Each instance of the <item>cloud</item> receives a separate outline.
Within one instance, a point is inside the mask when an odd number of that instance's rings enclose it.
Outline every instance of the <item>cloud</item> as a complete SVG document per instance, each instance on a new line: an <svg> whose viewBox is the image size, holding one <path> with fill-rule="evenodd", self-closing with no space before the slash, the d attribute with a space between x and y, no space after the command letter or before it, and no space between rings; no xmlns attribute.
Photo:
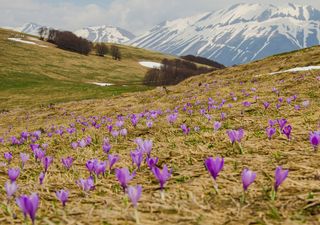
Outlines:
<svg viewBox="0 0 320 225"><path fill-rule="evenodd" d="M163 21L215 10L241 2L245 2L269 4L272 3L279 4L279 0L209 0L102 0L98 1L54 0L9 0L0 0L0 26L19 26L28 22L34 22L45 25L63 29L74 30L83 27L104 24L118 26L127 29L136 34L140 33ZM300 4L310 4L320 9L320 0L292 0L289 2L294 2Z"/></svg>

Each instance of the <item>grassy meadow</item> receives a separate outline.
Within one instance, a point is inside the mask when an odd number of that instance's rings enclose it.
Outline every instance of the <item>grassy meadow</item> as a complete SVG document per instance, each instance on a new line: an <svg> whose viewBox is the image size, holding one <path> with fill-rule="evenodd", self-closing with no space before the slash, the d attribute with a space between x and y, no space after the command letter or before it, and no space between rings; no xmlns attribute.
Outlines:
<svg viewBox="0 0 320 225"><path fill-rule="evenodd" d="M309 133L320 130L320 71L310 71L270 75L270 73L301 66L320 65L320 46L271 57L245 65L238 66L191 78L175 86L168 87L168 93L162 88L113 96L97 87L84 84L90 81L113 82L130 80L138 80L143 71L136 63L145 54L143 50L133 51L131 60L119 62L123 67L122 72L106 75L111 67L104 59L93 56L86 57L48 47L51 56L41 55L39 47L12 43L5 40L9 33L1 32L0 47L14 45L11 61L1 55L1 78L11 72L17 76L6 78L6 84L1 83L1 96L9 99L1 102L2 107L10 108L11 104L32 104L32 98L48 103L71 99L99 98L24 109L16 108L0 114L0 137L4 138L0 146L0 184L2 188L8 180L8 168L20 168L20 174L17 180L18 189L12 198L8 198L4 188L0 189L0 197L7 200L0 203L0 224L31 224L30 219L25 219L14 199L24 194L38 193L40 200L34 224L233 224L320 224L320 187L319 150L315 151L309 140ZM85 191L77 184L77 180L89 178L90 174L86 167L87 161L93 159L109 163L109 154L120 156L113 168L129 168L130 172L136 171L135 177L129 182L129 186L142 185L142 194L135 212L130 200L119 184L114 169L108 169L104 175L94 176L94 190ZM173 171L165 185L164 198L160 195L159 182L144 161L139 169L132 162L130 152L137 149L136 138L153 141L151 156L160 158L156 166L163 168L165 164ZM32 132L42 131L40 138L33 143L39 144L53 160L47 171L42 185L39 184L39 175L44 169L43 162L34 159L34 154L30 148ZM218 191L214 189L214 182L204 165L205 158L219 156L224 158L224 166L217 179ZM276 133L269 140L266 131L270 120L285 119L292 128L289 140L275 122ZM275 170L278 165L290 171L288 177L278 189L276 198L272 197ZM241 179L241 173L245 167L253 171L258 175L244 195ZM241 141L242 154L238 145L231 143L226 131L244 129L244 136ZM54 193L62 189L69 190L69 198L64 208ZM19 138L22 131L29 131L29 138L19 145L12 145L12 136ZM70 144L89 137L93 140L84 147L72 148ZM61 159L69 156L75 160L68 171L63 165ZM22 60L29 55L34 62L34 72L26 73L29 62ZM21 169L20 152L28 153L31 157ZM110 153L105 153L102 149L104 138L108 138L111 146ZM13 157L10 163L3 158L4 152L11 152ZM170 124L167 116L177 113L177 120ZM160 59L161 55L150 53L147 59ZM109 130L111 125L116 132L126 129L127 134L117 134ZM184 134L181 128L182 123L190 129L188 134ZM215 121L221 122L221 128L215 131L213 125ZM44 93L50 87L56 87L49 96ZM132 121L136 116L139 120L135 127ZM97 73L86 76L90 68L95 68L88 73ZM271 103L269 107L263 107L265 102ZM244 102L250 102L251 106L244 106ZM48 74L41 78L36 74ZM23 94L25 99L15 96ZM45 57L55 57L55 61Z"/></svg>
<svg viewBox="0 0 320 225"><path fill-rule="evenodd" d="M89 57L75 53L61 50L46 42L42 42L31 36L24 36L23 39L35 42L39 44L47 46L48 48L16 42L8 40L9 37L21 37L22 34L7 30L0 29L0 110L7 110L19 107L25 108L54 103L88 99L96 99L103 98L127 92L133 92L146 90L149 88L141 85L144 76L148 69L140 65L138 61L152 61L159 62L165 57L170 58L172 57L163 54L127 46L119 45L122 55L122 61L117 61L113 60L110 55L103 57L96 56L93 52ZM111 83L116 85L109 87L102 87L89 83L93 82Z"/></svg>

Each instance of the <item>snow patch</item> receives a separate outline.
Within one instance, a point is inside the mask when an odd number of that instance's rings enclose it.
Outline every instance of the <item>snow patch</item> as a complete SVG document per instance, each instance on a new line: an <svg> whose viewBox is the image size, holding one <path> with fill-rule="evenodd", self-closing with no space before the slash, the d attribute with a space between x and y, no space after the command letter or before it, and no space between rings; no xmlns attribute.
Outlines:
<svg viewBox="0 0 320 225"><path fill-rule="evenodd" d="M8 40L22 43L26 44L37 45L38 46L47 48L47 46L38 44L34 42L22 40L21 38L8 38Z"/></svg>
<svg viewBox="0 0 320 225"><path fill-rule="evenodd" d="M281 73L296 72L300 72L314 70L320 70L320 66L309 66L307 67L298 67L287 70L276 72L270 73L270 75L281 74Z"/></svg>
<svg viewBox="0 0 320 225"><path fill-rule="evenodd" d="M161 63L146 61L142 61L140 62L139 63L139 64L145 67L149 68L160 69L162 65Z"/></svg>
<svg viewBox="0 0 320 225"><path fill-rule="evenodd" d="M115 84L109 83L103 83L95 82L90 83L96 85L103 87L108 86L112 86Z"/></svg>

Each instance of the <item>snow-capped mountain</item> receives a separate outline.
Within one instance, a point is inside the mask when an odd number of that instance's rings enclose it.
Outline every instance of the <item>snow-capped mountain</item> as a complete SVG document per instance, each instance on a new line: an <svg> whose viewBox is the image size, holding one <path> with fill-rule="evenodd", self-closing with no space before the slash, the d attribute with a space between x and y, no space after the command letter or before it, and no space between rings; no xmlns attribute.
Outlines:
<svg viewBox="0 0 320 225"><path fill-rule="evenodd" d="M74 32L76 35L87 39L94 42L104 42L119 43L123 43L127 42L135 37L132 33L121 28L103 25L104 26L99 26L89 27L78 30Z"/></svg>
<svg viewBox="0 0 320 225"><path fill-rule="evenodd" d="M38 32L39 28L43 27L44 26L34 23L27 23L25 24L20 27L13 28L13 30L24 33L37 36L39 35Z"/></svg>
<svg viewBox="0 0 320 225"><path fill-rule="evenodd" d="M156 26L149 31L129 42L131 45L177 55L189 55L187 54L199 55L219 62L225 65L241 64L256 60L275 54L294 50L320 44L320 11L310 6L301 6L290 4L284 6L280 6L256 4L238 4L228 8L191 17L164 22Z"/></svg>

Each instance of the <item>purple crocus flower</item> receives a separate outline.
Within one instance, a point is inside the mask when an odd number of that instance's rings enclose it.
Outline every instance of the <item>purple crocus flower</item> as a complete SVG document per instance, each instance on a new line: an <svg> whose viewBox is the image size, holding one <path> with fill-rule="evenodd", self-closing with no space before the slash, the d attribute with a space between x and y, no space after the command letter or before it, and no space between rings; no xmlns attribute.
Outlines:
<svg viewBox="0 0 320 225"><path fill-rule="evenodd" d="M177 120L178 114L177 113L173 113L173 114L168 115L167 119L168 121L171 125Z"/></svg>
<svg viewBox="0 0 320 225"><path fill-rule="evenodd" d="M64 207L65 207L67 200L68 202L69 192L64 190L61 190L56 192L56 196L61 202L63 206Z"/></svg>
<svg viewBox="0 0 320 225"><path fill-rule="evenodd" d="M247 191L248 187L255 181L256 177L256 173L246 168L245 168L242 173L242 179L243 187L244 191Z"/></svg>
<svg viewBox="0 0 320 225"><path fill-rule="evenodd" d="M287 125L289 126L285 126L282 131L284 135L285 134L289 140L290 138L290 137L292 129L291 125Z"/></svg>
<svg viewBox="0 0 320 225"><path fill-rule="evenodd" d="M104 142L102 148L104 152L108 154L110 152L111 148L111 146L109 142L109 139L105 138L107 139L104 139Z"/></svg>
<svg viewBox="0 0 320 225"><path fill-rule="evenodd" d="M263 102L264 108L267 109L269 108L270 104L269 102Z"/></svg>
<svg viewBox="0 0 320 225"><path fill-rule="evenodd" d="M23 168L25 164L29 159L29 155L25 153L20 153L20 156L22 164L22 168Z"/></svg>
<svg viewBox="0 0 320 225"><path fill-rule="evenodd" d="M137 165L138 169L140 169L141 164L143 160L143 152L141 150L137 150L135 151L131 151L130 154L132 161L133 164Z"/></svg>
<svg viewBox="0 0 320 225"><path fill-rule="evenodd" d="M146 162L148 166L150 169L150 170L156 166L158 162L159 158L158 160L158 157L154 158L150 157L147 157L146 160Z"/></svg>
<svg viewBox="0 0 320 225"><path fill-rule="evenodd" d="M275 173L275 182L274 187L275 191L277 191L279 186L282 184L287 177L289 172L289 170L283 170L281 166L280 166L276 168Z"/></svg>
<svg viewBox="0 0 320 225"><path fill-rule="evenodd" d="M124 137L127 136L128 132L126 128L124 128L120 130L119 133L120 135Z"/></svg>
<svg viewBox="0 0 320 225"><path fill-rule="evenodd" d="M182 124L181 127L182 130L185 135L188 135L190 131L190 127L189 129L186 124Z"/></svg>
<svg viewBox="0 0 320 225"><path fill-rule="evenodd" d="M48 172L47 171L49 167L53 161L53 158L49 156L47 156L42 159L42 163L44 168L44 172Z"/></svg>
<svg viewBox="0 0 320 225"><path fill-rule="evenodd" d="M251 105L251 103L247 101L245 101L244 103L243 101L243 106L248 107L252 106Z"/></svg>
<svg viewBox="0 0 320 225"><path fill-rule="evenodd" d="M83 191L88 192L92 190L94 190L95 187L93 178L91 176L87 179L80 179L76 181L76 183Z"/></svg>
<svg viewBox="0 0 320 225"><path fill-rule="evenodd" d="M83 148L87 146L87 144L86 140L82 139L78 142L78 146L81 148Z"/></svg>
<svg viewBox="0 0 320 225"><path fill-rule="evenodd" d="M86 166L88 170L90 173L91 175L94 171L95 169L95 165L99 162L98 161L97 159L92 159L94 160L89 160L86 162Z"/></svg>
<svg viewBox="0 0 320 225"><path fill-rule="evenodd" d="M26 218L28 214L31 220L34 225L36 213L39 205L39 198L37 194L34 193L29 196L25 195L23 195L16 199L16 202L19 207L23 213Z"/></svg>
<svg viewBox="0 0 320 225"><path fill-rule="evenodd" d="M69 170L71 167L73 163L73 158L71 157L65 157L67 158L62 158L61 161L63 165L64 165L67 170Z"/></svg>
<svg viewBox="0 0 320 225"><path fill-rule="evenodd" d="M111 133L111 135L115 138L119 136L119 131L116 130L112 130Z"/></svg>
<svg viewBox="0 0 320 225"><path fill-rule="evenodd" d="M130 173L128 169L129 168L124 168L118 169L118 167L115 171L116 176L118 180L124 191L125 191L126 187L127 189L127 184L134 178L135 174L135 172L134 171L131 175Z"/></svg>
<svg viewBox="0 0 320 225"><path fill-rule="evenodd" d="M266 130L267 135L269 139L270 141L272 137L276 132L276 129L273 127L268 127Z"/></svg>
<svg viewBox="0 0 320 225"><path fill-rule="evenodd" d="M136 138L138 139L135 139L135 143L137 144L138 148L139 151L140 149L143 153L148 155L149 158L152 150L152 146L153 144L152 140L144 140L140 138Z"/></svg>
<svg viewBox="0 0 320 225"><path fill-rule="evenodd" d="M42 185L45 177L45 173L43 172L41 172L39 176L39 181L40 185Z"/></svg>
<svg viewBox="0 0 320 225"><path fill-rule="evenodd" d="M127 192L128 196L130 199L134 207L137 207L137 204L141 196L142 192L142 186L140 185L138 185L134 187L133 186L129 186L127 189Z"/></svg>
<svg viewBox="0 0 320 225"><path fill-rule="evenodd" d="M311 132L310 135L310 142L312 146L313 146L316 151L317 149L320 144L320 131L315 131L317 132Z"/></svg>
<svg viewBox="0 0 320 225"><path fill-rule="evenodd" d="M152 171L157 180L159 181L160 185L160 189L163 190L164 188L164 186L167 181L170 177L172 173L172 169L169 171L166 165L164 165L162 170L161 170L156 166L152 168Z"/></svg>
<svg viewBox="0 0 320 225"><path fill-rule="evenodd" d="M205 165L207 169L211 175L214 179L215 180L217 179L219 172L223 169L224 163L224 159L219 157L218 157L214 159L211 157L210 157L205 160Z"/></svg>
<svg viewBox="0 0 320 225"><path fill-rule="evenodd" d="M36 161L37 159L41 160L45 157L45 153L41 148L36 148L38 149L35 149L34 153Z"/></svg>
<svg viewBox="0 0 320 225"><path fill-rule="evenodd" d="M77 142L76 142L72 142L71 144L71 148L75 150L76 148L77 150L78 144Z"/></svg>
<svg viewBox="0 0 320 225"><path fill-rule="evenodd" d="M109 154L108 157L109 170L111 171L113 166L120 158L118 155L115 155Z"/></svg>
<svg viewBox="0 0 320 225"><path fill-rule="evenodd" d="M134 127L136 127L138 123L139 119L134 113L131 117L131 122Z"/></svg>
<svg viewBox="0 0 320 225"><path fill-rule="evenodd" d="M285 119L279 119L281 120L278 119L277 121L281 130L283 130L283 129L285 126L287 122L287 120Z"/></svg>
<svg viewBox="0 0 320 225"><path fill-rule="evenodd" d="M236 143L234 142L239 142L239 144L244 136L244 130L242 129L238 129L240 130L231 130L227 131L227 133L229 137L232 144Z"/></svg>
<svg viewBox="0 0 320 225"><path fill-rule="evenodd" d="M214 130L217 131L221 128L222 124L221 122L217 121L215 121L214 124Z"/></svg>
<svg viewBox="0 0 320 225"><path fill-rule="evenodd" d="M107 163L108 162L104 161L102 162L98 162L94 165L94 169L97 176L100 176L98 175L102 174L104 175L106 171Z"/></svg>
<svg viewBox="0 0 320 225"><path fill-rule="evenodd" d="M226 113L222 112L221 112L220 116L221 120L225 120L226 118Z"/></svg>
<svg viewBox="0 0 320 225"><path fill-rule="evenodd" d="M7 181L5 184L5 188L6 192L8 198L11 198L14 194L17 191L18 187L16 183L17 182L11 182Z"/></svg>
<svg viewBox="0 0 320 225"><path fill-rule="evenodd" d="M8 175L10 180L12 181L10 182L15 182L18 177L19 177L20 173L20 169L18 168L10 168L8 171Z"/></svg>
<svg viewBox="0 0 320 225"><path fill-rule="evenodd" d="M277 121L278 120L269 120L268 122L270 127L274 127L276 125Z"/></svg>
<svg viewBox="0 0 320 225"><path fill-rule="evenodd" d="M153 121L149 120L146 122L146 126L149 128L151 128L153 125Z"/></svg>
<svg viewBox="0 0 320 225"><path fill-rule="evenodd" d="M10 163L12 159L12 153L10 152L6 152L4 153L4 157L8 162L9 163Z"/></svg>

